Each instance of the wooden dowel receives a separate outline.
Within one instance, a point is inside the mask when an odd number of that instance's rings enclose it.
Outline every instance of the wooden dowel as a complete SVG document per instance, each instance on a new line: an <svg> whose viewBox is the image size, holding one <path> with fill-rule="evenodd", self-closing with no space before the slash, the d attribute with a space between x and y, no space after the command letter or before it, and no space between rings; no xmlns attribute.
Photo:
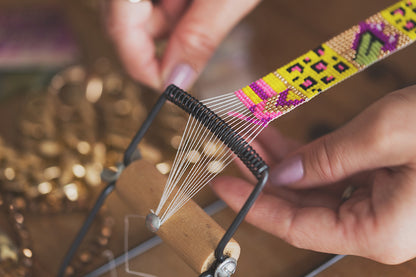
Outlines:
<svg viewBox="0 0 416 277"><path fill-rule="evenodd" d="M214 260L214 250L225 232L218 224L197 205L194 201L190 200L161 226L157 233L186 263L197 272L201 273L207 270ZM166 181L166 177L158 172L154 166L144 161L140 160L132 163L123 171L117 183L116 190L120 197L126 201L128 205L135 208L137 214L145 216L150 213L150 209L156 209L161 198ZM225 250L225 254L238 260L240 253L240 246L235 240L231 240L227 245Z"/></svg>

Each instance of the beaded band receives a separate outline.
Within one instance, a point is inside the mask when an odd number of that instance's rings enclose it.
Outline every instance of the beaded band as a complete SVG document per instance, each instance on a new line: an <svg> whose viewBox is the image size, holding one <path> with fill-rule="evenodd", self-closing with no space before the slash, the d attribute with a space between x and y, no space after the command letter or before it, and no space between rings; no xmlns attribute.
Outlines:
<svg viewBox="0 0 416 277"><path fill-rule="evenodd" d="M256 123L265 126L271 121L309 100L338 83L359 72L376 62L410 44L416 40L416 0L402 0L335 37L273 72L234 93L240 100L253 114L257 118Z"/></svg>

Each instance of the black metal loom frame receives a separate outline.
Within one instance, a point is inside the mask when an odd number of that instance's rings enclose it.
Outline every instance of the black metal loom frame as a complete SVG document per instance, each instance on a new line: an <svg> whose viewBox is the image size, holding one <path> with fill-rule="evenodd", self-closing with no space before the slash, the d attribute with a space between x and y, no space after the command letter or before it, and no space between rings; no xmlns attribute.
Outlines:
<svg viewBox="0 0 416 277"><path fill-rule="evenodd" d="M133 160L137 146L142 139L166 101L168 100L180 107L196 119L219 138L222 142L234 152L259 181L218 244L215 250L215 256L216 260L212 265L209 270L201 274L200 277L213 277L216 269L227 257L224 254L225 247L236 231L264 187L268 178L268 166L250 145L223 120L211 110L195 98L176 86L170 85L159 98L140 128L131 141L124 154L122 167L127 167ZM117 178L111 180L99 195L94 205L77 234L63 260L58 273L58 277L64 277L66 269L76 252L84 238L97 214L100 209L109 195L115 189Z"/></svg>

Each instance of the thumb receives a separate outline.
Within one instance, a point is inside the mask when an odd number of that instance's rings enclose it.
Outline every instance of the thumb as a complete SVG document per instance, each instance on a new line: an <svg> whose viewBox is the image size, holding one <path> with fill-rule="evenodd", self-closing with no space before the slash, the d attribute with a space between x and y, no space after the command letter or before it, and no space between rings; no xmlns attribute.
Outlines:
<svg viewBox="0 0 416 277"><path fill-rule="evenodd" d="M414 90L409 88L388 95L370 107L343 127L301 148L292 154L271 170L270 181L274 186L289 185L293 187L308 187L332 183L344 179L357 173L378 168L393 167L410 164L415 157L412 150L416 145L414 137L416 133L416 127L409 127L408 121L412 114L416 115L413 107L416 101Z"/></svg>
<svg viewBox="0 0 416 277"><path fill-rule="evenodd" d="M162 60L162 78L165 84L165 87L173 83L185 90L189 89L200 73L208 60L221 41L240 19L248 13L261 0L229 0L213 1L195 0L191 5L173 31Z"/></svg>

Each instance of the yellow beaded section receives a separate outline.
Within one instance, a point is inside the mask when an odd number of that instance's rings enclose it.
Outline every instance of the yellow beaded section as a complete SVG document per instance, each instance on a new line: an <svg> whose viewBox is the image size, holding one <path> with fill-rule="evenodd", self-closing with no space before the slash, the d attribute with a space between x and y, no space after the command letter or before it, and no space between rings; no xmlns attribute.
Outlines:
<svg viewBox="0 0 416 277"><path fill-rule="evenodd" d="M262 78L275 92L279 92L283 91L287 89L287 86L278 78L273 73L269 73L269 74Z"/></svg>
<svg viewBox="0 0 416 277"><path fill-rule="evenodd" d="M323 44L319 47L310 51L293 61L277 70L277 73L283 77L287 82L293 86L308 98L312 98L316 95L357 72L357 68L352 64L325 44Z"/></svg>
<svg viewBox="0 0 416 277"><path fill-rule="evenodd" d="M346 31L322 44L315 49L310 51L282 67L234 93L257 119L260 125L266 126L271 121L349 77L402 48L409 45L416 40L416 0L401 0L401 1L355 25Z"/></svg>
<svg viewBox="0 0 416 277"><path fill-rule="evenodd" d="M245 86L242 90L246 96L248 96L252 102L256 105L262 102L263 101L249 86Z"/></svg>
<svg viewBox="0 0 416 277"><path fill-rule="evenodd" d="M392 25L412 39L416 39L416 0L404 0L397 3L382 11L381 15Z"/></svg>

